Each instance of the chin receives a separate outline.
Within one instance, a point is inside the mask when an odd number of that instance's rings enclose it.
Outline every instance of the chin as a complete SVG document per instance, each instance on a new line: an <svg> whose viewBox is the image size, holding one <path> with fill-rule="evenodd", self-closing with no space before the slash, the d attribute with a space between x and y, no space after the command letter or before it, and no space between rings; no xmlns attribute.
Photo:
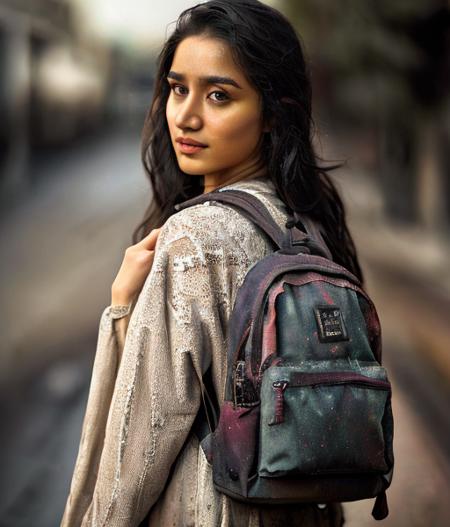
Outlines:
<svg viewBox="0 0 450 527"><path fill-rule="evenodd" d="M184 168L183 166L179 165L180 170L184 173L189 175L196 176L202 176L204 175L203 171L198 170L200 169L188 168Z"/></svg>
<svg viewBox="0 0 450 527"><path fill-rule="evenodd" d="M200 162L199 166L194 166L198 163L190 163L182 162L178 161L178 164L181 171L187 174L195 176L195 175L199 176L203 176L205 172L205 168Z"/></svg>

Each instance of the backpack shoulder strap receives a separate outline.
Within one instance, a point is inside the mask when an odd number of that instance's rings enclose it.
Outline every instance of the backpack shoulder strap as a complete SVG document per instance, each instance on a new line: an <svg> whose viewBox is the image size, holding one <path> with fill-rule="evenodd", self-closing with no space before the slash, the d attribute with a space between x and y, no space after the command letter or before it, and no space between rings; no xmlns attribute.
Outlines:
<svg viewBox="0 0 450 527"><path fill-rule="evenodd" d="M318 223L313 219L309 216L303 213L295 212L293 214L293 224L295 229L299 221L303 225L304 229L303 229L321 248L325 254L324 254L327 259L333 260L333 256L326 243L323 237Z"/></svg>
<svg viewBox="0 0 450 527"><path fill-rule="evenodd" d="M245 191L234 189L228 190L219 190L200 195L183 202L175 205L175 210L178 211L190 206L210 201L215 201L223 203L227 203L236 206L239 210L239 212L261 228L267 235L278 249L285 248L288 244L288 240L286 235L272 217L263 203L258 199L249 193Z"/></svg>
<svg viewBox="0 0 450 527"><path fill-rule="evenodd" d="M267 234L274 244L276 248L290 251L294 246L307 245L316 253L328 259L332 260L332 256L321 234L317 223L306 215L295 212L292 225L286 224L289 232L283 232L270 213L265 205L257 197L250 193L242 190L234 189L223 189L200 195L175 205L175 210L178 211L190 206L210 201L216 201L224 203L228 203L237 207L242 214L256 224ZM299 221L303 226L305 230L301 230L298 226Z"/></svg>

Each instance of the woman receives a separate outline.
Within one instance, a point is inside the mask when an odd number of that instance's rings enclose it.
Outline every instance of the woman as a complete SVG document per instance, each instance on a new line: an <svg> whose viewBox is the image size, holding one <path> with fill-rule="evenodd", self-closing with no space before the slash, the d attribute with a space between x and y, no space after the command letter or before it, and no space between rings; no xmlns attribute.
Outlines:
<svg viewBox="0 0 450 527"><path fill-rule="evenodd" d="M226 333L235 297L248 269L273 249L260 230L230 206L209 202L173 213L175 203L222 187L242 189L260 198L283 230L290 211L305 211L322 223L324 236L335 260L362 278L355 249L345 221L343 205L325 169L318 166L311 142L311 90L299 39L289 22L277 11L255 0L212 0L182 12L175 30L161 50L154 96L143 130L142 158L153 188L154 198L142 224L137 229L112 288L112 302L102 313L95 361L82 435L70 492L62 522L63 527L88 526L201 526L317 525L336 526L344 524L341 504L256 507L234 501L213 488L211 469L191 428L201 404L200 379L210 367L217 398L222 400L226 366Z"/></svg>

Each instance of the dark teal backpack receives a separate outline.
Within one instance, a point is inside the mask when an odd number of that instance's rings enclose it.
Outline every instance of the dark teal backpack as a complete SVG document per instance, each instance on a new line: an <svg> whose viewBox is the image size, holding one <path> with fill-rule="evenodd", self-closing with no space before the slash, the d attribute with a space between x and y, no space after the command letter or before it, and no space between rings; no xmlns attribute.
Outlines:
<svg viewBox="0 0 450 527"><path fill-rule="evenodd" d="M224 189L199 196L176 206L176 210L205 201L216 201L230 204L261 228L274 244L274 251L250 268L238 292L229 325L228 342L228 364L225 399L219 407L220 415L209 431L204 423L214 421L215 406L210 387L205 390L207 398L195 425L208 460L212 463L214 484L219 491L239 500L252 503L322 503L351 501L376 497L372 515L378 521L389 515L385 490L391 483L393 472L393 418L391 406L391 386L382 363L381 329L375 306L357 278L345 268L333 262L316 223L306 216L296 214L283 233L260 200L245 191Z"/></svg>

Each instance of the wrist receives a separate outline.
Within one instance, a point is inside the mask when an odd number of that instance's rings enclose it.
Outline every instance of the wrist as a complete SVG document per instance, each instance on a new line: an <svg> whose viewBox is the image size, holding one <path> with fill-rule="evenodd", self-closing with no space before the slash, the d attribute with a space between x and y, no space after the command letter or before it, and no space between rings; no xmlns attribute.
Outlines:
<svg viewBox="0 0 450 527"><path fill-rule="evenodd" d="M124 306L129 305L133 300L133 298L125 292L123 291L118 290L113 287L111 290L111 305Z"/></svg>
<svg viewBox="0 0 450 527"><path fill-rule="evenodd" d="M112 297L111 300L111 306L128 306L132 303L132 299L124 298Z"/></svg>

